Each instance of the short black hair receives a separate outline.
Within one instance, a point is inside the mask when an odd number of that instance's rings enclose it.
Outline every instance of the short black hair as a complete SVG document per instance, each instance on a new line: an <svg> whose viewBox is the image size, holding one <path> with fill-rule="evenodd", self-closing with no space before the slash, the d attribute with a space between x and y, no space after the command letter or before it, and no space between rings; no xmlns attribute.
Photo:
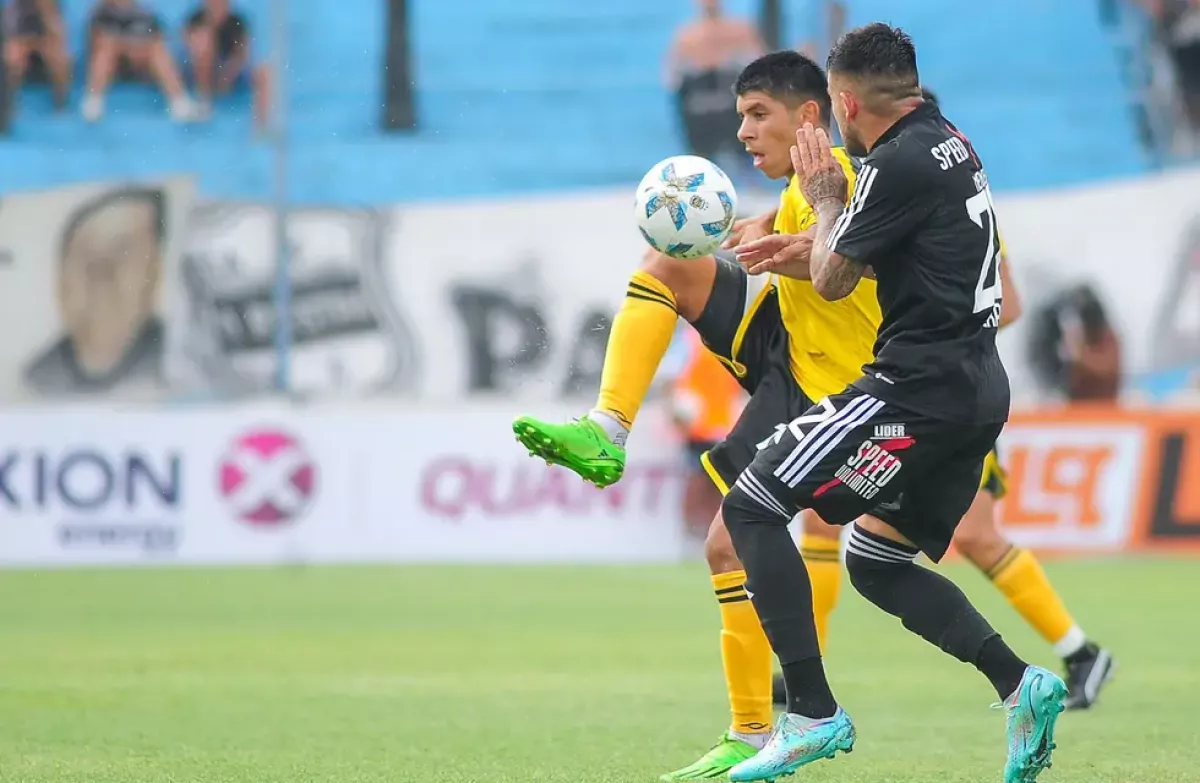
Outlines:
<svg viewBox="0 0 1200 783"><path fill-rule="evenodd" d="M899 100L920 95L920 85L915 47L910 36L900 29L878 22L851 30L842 35L829 52L827 68L830 73L836 72L862 81L869 90L881 99Z"/></svg>
<svg viewBox="0 0 1200 783"><path fill-rule="evenodd" d="M741 71L734 85L734 93L740 97L751 91L760 91L791 106L812 100L818 104L821 121L828 124L831 114L831 103L828 93L828 82L824 71L814 60L796 51L785 50L770 53L760 57L749 64Z"/></svg>

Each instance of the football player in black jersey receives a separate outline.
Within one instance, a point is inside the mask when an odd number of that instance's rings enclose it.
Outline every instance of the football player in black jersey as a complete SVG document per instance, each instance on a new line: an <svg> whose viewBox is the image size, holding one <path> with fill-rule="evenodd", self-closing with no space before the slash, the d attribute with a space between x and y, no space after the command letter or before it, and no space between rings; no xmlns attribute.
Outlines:
<svg viewBox="0 0 1200 783"><path fill-rule="evenodd" d="M901 31L878 23L846 32L828 55L829 92L847 150L864 157L854 191L846 202L847 179L834 160L826 133L807 125L798 132L792 159L805 196L819 214L809 262L813 286L829 301L845 297L865 274L874 274L883 317L872 361L849 388L820 402L767 441L725 499L722 513L747 575L746 588L781 664L787 687L787 710L763 751L729 771L732 781L772 780L803 765L853 748L855 728L830 691L817 644L808 575L785 527L797 510L810 507L831 524L852 524L845 561L854 588L910 630L986 675L1009 713L1006 783L1028 783L1049 766L1055 725L1068 691L1060 677L1017 656L951 581L913 562L921 551L936 563L945 553L956 527L974 499L986 458L1009 414L1009 383L994 343L1001 309L1000 243L988 180L971 142L922 97L913 41ZM778 234L737 249L738 258L757 273L794 260L797 239Z"/></svg>
<svg viewBox="0 0 1200 783"><path fill-rule="evenodd" d="M997 502L1007 494L1007 479L998 450L994 449L987 459L976 499L954 532L953 547L987 578L1031 627L1049 644L1063 661L1069 693L1066 710L1091 708L1113 675L1117 664L1110 651L1091 640L1075 620L1033 553L1013 543L997 525ZM801 550L810 573L819 643L826 650L824 637L840 591L839 528L822 524L810 517L806 518ZM1010 264L1002 235L1000 242L1003 299L999 327L1001 331L1022 314L1021 299L1009 272ZM781 674L773 679L773 702L778 705L786 705L786 693ZM922 95L926 103L938 104L936 95L923 86ZM831 547L820 547L821 542L830 542Z"/></svg>

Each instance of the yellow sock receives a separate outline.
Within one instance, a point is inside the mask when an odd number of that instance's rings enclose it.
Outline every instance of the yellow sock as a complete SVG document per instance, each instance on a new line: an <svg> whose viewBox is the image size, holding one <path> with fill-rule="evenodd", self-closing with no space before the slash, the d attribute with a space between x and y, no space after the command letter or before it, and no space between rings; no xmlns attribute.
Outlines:
<svg viewBox="0 0 1200 783"><path fill-rule="evenodd" d="M768 731L772 723L772 666L773 654L756 612L745 591L746 574L743 570L711 576L722 619L721 654L732 714L731 731L742 733L756 733Z"/></svg>
<svg viewBox="0 0 1200 783"><path fill-rule="evenodd" d="M1045 640L1054 645L1059 655L1064 657L1082 646L1086 640L1038 562L1029 551L1014 546L987 574L1013 607Z"/></svg>
<svg viewBox="0 0 1200 783"><path fill-rule="evenodd" d="M604 361L597 410L609 414L627 429L632 427L634 420L673 337L677 317L675 296L667 286L646 272L639 270L632 275L622 305L613 320Z"/></svg>
<svg viewBox="0 0 1200 783"><path fill-rule="evenodd" d="M801 552L806 564L812 587L814 616L819 645L823 655L827 649L827 639L830 616L836 607L840 590L841 564L839 558L840 540L804 534L801 538Z"/></svg>

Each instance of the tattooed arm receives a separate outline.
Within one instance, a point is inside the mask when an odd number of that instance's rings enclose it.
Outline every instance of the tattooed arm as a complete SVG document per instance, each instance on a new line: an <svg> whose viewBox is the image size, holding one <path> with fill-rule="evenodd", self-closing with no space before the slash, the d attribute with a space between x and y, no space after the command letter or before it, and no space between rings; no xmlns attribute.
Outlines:
<svg viewBox="0 0 1200 783"><path fill-rule="evenodd" d="M832 251L827 243L836 224L846 208L848 178L840 163L832 155L827 136L823 130L807 125L797 132L797 145L791 149L792 161L806 199L817 214L815 235L809 260L809 274L815 289L825 300L832 301L842 299L852 292L866 271L866 266Z"/></svg>
<svg viewBox="0 0 1200 783"><path fill-rule="evenodd" d="M818 218L815 237L809 260L809 271L814 288L825 300L832 301L841 299L851 294L868 270L867 266L830 250L827 241L835 223L844 210L844 202L831 197L817 203L815 208Z"/></svg>

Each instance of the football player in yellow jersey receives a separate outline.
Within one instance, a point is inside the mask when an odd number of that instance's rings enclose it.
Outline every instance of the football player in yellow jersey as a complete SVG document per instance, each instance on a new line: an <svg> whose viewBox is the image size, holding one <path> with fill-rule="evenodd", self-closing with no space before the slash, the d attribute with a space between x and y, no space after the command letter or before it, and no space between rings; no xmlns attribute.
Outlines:
<svg viewBox="0 0 1200 783"><path fill-rule="evenodd" d="M601 487L618 481L624 468L626 437L671 339L677 317L685 317L752 396L728 437L702 457L705 470L724 493L756 455L759 444L812 406L811 402L842 391L870 360L881 315L873 279L863 279L848 297L829 303L812 288L803 251L774 275L750 275L743 265L724 257L682 260L649 251L640 270L632 275L623 305L613 321L596 408L583 419L559 425L523 416L514 422L514 432L533 455L567 467ZM706 553L722 623L720 644L733 718L729 731L696 763L663 777L668 781L716 777L757 752L767 740L773 719L771 696L772 651L745 589L745 575L719 513L706 540ZM792 176L791 150L798 130L806 123L828 128L832 118L824 71L809 58L789 51L768 54L745 67L734 86L742 122L738 134L757 167L773 180ZM789 184L775 213L741 223L730 245L779 232L803 232L815 223L815 215L795 184ZM835 553L829 569L837 581L836 540L831 551L823 538L816 540L820 553ZM853 182L853 164L840 149L835 153Z"/></svg>

